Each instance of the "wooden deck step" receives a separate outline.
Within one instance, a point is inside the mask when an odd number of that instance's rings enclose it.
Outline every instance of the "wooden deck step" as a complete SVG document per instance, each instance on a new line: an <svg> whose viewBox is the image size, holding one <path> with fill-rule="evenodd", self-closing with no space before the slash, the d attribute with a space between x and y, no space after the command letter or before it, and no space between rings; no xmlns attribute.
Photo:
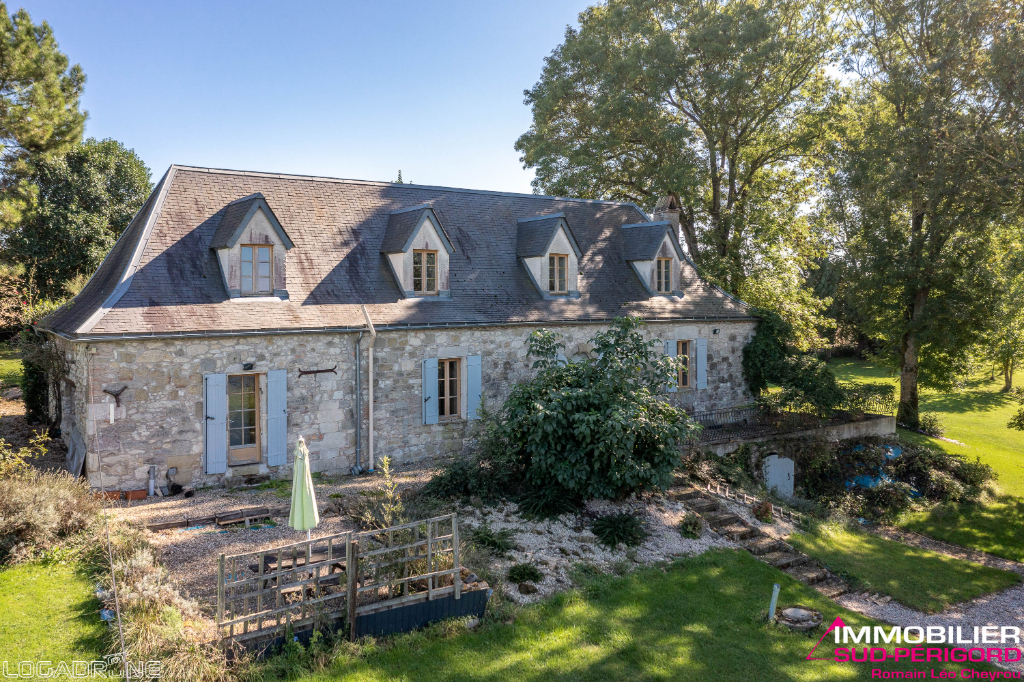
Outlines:
<svg viewBox="0 0 1024 682"><path fill-rule="evenodd" d="M781 570L804 564L808 561L807 557L799 553L784 551L774 551L758 558Z"/></svg>
<svg viewBox="0 0 1024 682"><path fill-rule="evenodd" d="M689 500L686 503L689 508L698 513L703 514L718 509L719 506L717 502L702 497Z"/></svg>
<svg viewBox="0 0 1024 682"><path fill-rule="evenodd" d="M743 543L746 549L756 556L760 556L775 551L782 549L781 543L777 540L769 536L761 534L753 536Z"/></svg>
<svg viewBox="0 0 1024 682"><path fill-rule="evenodd" d="M827 580L828 574L826 570L811 564L806 564L789 567L783 571L804 584L812 585Z"/></svg>
<svg viewBox="0 0 1024 682"><path fill-rule="evenodd" d="M729 538L734 541L742 541L755 535L758 531L752 527L742 522L738 522L716 528L716 532Z"/></svg>
<svg viewBox="0 0 1024 682"><path fill-rule="evenodd" d="M669 498L676 501L685 501L695 499L701 497L701 491L692 487L686 487L682 488L671 489L668 493Z"/></svg>
<svg viewBox="0 0 1024 682"><path fill-rule="evenodd" d="M741 518L732 512L724 511L702 515L712 528L717 528L731 525L742 522Z"/></svg>
<svg viewBox="0 0 1024 682"><path fill-rule="evenodd" d="M827 598L834 599L844 594L848 591L848 584L840 578L833 577L813 584L814 588L820 593Z"/></svg>

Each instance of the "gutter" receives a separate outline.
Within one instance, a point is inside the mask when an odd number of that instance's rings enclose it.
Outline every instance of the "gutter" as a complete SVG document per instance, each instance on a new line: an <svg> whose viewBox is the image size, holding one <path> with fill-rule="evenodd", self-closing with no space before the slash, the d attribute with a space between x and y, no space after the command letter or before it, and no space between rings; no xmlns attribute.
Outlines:
<svg viewBox="0 0 1024 682"><path fill-rule="evenodd" d="M148 340L266 336L351 333L367 332L366 323L356 326L279 328L270 328L250 330L240 330L103 334L71 334L53 329L36 327L38 331L53 334L68 341L89 341L94 342L128 340ZM615 318L578 318L574 319L553 319L505 322L487 322L471 323L467 322L407 324L390 324L376 327L376 331L402 331L444 329L467 329L487 327L551 326L566 324L610 324ZM736 321L757 322L759 318L754 315L736 316L702 316L655 318L641 318L645 323L684 322L716 322Z"/></svg>

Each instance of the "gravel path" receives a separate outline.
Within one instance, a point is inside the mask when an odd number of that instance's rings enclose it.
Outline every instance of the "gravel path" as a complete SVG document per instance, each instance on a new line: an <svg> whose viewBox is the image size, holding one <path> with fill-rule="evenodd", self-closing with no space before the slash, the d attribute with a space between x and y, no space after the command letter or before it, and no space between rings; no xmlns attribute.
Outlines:
<svg viewBox="0 0 1024 682"><path fill-rule="evenodd" d="M1008 625L1024 627L1024 584L953 606L942 613L927 615L892 601L880 604L865 594L847 594L835 599L841 606L896 625L905 626L960 626L964 632L973 632L973 627L989 625L999 626ZM959 558L967 559L1024 575L1024 565L989 555L942 543L894 529L883 528L875 531L884 537ZM1004 664L1005 668L1024 673L1024 661Z"/></svg>

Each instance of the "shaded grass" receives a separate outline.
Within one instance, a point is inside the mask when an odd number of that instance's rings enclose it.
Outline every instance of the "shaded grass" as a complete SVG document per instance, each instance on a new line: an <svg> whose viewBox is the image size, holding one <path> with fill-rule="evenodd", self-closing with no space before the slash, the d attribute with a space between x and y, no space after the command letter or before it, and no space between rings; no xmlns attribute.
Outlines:
<svg viewBox="0 0 1024 682"><path fill-rule="evenodd" d="M0 388L5 388L20 385L23 369L19 352L11 348L10 344L4 343L0 343Z"/></svg>
<svg viewBox="0 0 1024 682"><path fill-rule="evenodd" d="M928 550L912 547L835 524L824 524L814 532L793 535L788 540L794 547L827 565L832 571L847 576L858 588L885 593L906 606L928 613L940 612L951 605L1016 585L1021 580L1017 574L950 557Z"/></svg>
<svg viewBox="0 0 1024 682"><path fill-rule="evenodd" d="M780 605L800 603L822 611L827 624L839 616L850 626L874 625L878 622L844 609L745 552L721 550L673 563L665 572L657 568L644 569L620 578L605 576L588 579L586 589L562 594L523 610L513 625L489 622L476 631L445 638L416 633L398 638L392 647L370 646L362 656L339 655L323 673L298 678L307 681L338 680L349 682L396 680L430 680L490 682L562 681L585 682L635 682L701 679L757 681L866 679L871 671L864 665L804 659L824 630L799 635L764 623L773 582L782 585ZM926 670L940 666L905 662L872 665L887 671ZM831 652L827 641L819 651L823 656Z"/></svg>
<svg viewBox="0 0 1024 682"><path fill-rule="evenodd" d="M1002 379L990 380L989 375L979 375L972 378L963 389L947 394L925 389L921 392L921 411L937 413L946 426L945 437L964 442L962 446L900 429L900 437L915 443L926 444L972 459L976 458L993 467L998 476L997 485L1001 494L995 499L980 505L945 505L926 511L907 514L899 524L905 528L948 542L985 551L1014 561L1024 561L1024 456L1024 432L1007 429L1006 424L1017 408L1016 401L1001 391ZM890 383L898 396L898 380L886 370L863 361L840 360L829 364L840 380Z"/></svg>
<svg viewBox="0 0 1024 682"><path fill-rule="evenodd" d="M108 626L99 619L100 602L93 595L93 584L81 568L74 565L50 564L27 564L0 571L0 661L16 662L48 660L55 664L60 661L85 661L102 660L104 644L103 636Z"/></svg>

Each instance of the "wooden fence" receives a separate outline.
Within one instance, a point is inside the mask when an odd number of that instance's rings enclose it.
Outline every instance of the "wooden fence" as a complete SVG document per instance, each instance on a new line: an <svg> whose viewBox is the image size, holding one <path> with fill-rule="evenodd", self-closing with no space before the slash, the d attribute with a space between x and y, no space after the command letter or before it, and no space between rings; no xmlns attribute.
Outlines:
<svg viewBox="0 0 1024 682"><path fill-rule="evenodd" d="M356 618L361 614L370 613L417 601L430 600L453 593L456 600L461 596L461 571L457 514L451 514L379 530L356 533L349 532L254 552L230 556L220 555L218 564L217 625L222 638L238 641L277 636L290 627L294 630L327 625L340 618L344 618L354 639Z"/></svg>

